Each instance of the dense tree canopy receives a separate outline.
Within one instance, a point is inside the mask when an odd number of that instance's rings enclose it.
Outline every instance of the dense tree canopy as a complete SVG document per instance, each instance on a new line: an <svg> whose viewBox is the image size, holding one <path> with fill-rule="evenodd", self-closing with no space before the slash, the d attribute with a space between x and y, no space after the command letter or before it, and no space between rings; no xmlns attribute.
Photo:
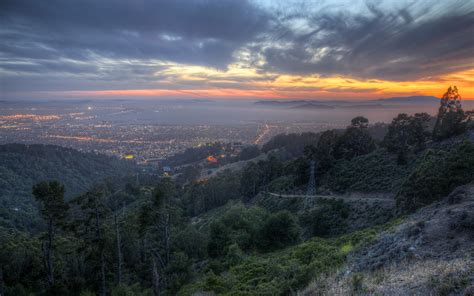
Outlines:
<svg viewBox="0 0 474 296"><path fill-rule="evenodd" d="M302 155L306 146L315 144L319 136L318 134L312 133L304 133L300 134L281 134L274 137L269 141L263 145L262 150L264 152L268 152L275 149L284 149L290 156L294 157Z"/></svg>
<svg viewBox="0 0 474 296"><path fill-rule="evenodd" d="M448 151L436 151L430 150L426 151L406 180L397 195L397 203L400 208L405 211L412 211L436 201L450 193L455 187L474 181L474 144L471 142L466 142Z"/></svg>
<svg viewBox="0 0 474 296"><path fill-rule="evenodd" d="M367 130L368 124L368 119L361 117L357 117L351 120L351 124L339 138L334 148L334 154L337 159L351 159L351 158L369 153L375 149L376 147L375 143L373 139L370 135Z"/></svg>
<svg viewBox="0 0 474 296"><path fill-rule="evenodd" d="M48 180L57 180L64 185L65 193L65 199L68 200L88 190L93 184L108 178L125 176L132 172L134 168L132 164L113 158L93 153L82 153L72 149L48 145L33 145L9 144L0 146L0 226L19 228L23 230L41 230L42 225L31 191L32 186L41 181Z"/></svg>
<svg viewBox="0 0 474 296"><path fill-rule="evenodd" d="M384 144L387 148L390 151L397 154L399 164L405 164L407 160L407 155L410 150L415 151L420 151L425 148L425 144L429 136L428 125L431 118L427 113L416 113L413 117L403 113L394 118L389 126L388 131L384 139Z"/></svg>

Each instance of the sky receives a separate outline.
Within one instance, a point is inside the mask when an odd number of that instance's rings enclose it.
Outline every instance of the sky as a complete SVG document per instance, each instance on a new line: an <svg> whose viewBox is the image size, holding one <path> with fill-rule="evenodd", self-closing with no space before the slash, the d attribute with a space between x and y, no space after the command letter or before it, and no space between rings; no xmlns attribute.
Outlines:
<svg viewBox="0 0 474 296"><path fill-rule="evenodd" d="M95 98L146 98L275 99L361 100L396 96L429 95L440 97L450 85L457 85L463 99L474 99L474 0L368 1L317 0L311 1L281 0L163 0L157 1L135 0L1 0L0 8L0 100Z"/></svg>

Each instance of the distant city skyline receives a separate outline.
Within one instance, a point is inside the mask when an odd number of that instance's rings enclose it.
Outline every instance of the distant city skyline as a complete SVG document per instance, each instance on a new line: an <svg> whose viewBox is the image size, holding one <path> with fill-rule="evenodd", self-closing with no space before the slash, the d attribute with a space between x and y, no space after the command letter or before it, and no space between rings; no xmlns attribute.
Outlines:
<svg viewBox="0 0 474 296"><path fill-rule="evenodd" d="M157 1L131 1L105 0L61 1L5 0L0 3L0 100L144 98L155 99L276 99L361 100L403 96L423 95L440 97L450 85L457 85L463 99L474 99L474 1L271 1L266 0L242 1L221 0Z"/></svg>

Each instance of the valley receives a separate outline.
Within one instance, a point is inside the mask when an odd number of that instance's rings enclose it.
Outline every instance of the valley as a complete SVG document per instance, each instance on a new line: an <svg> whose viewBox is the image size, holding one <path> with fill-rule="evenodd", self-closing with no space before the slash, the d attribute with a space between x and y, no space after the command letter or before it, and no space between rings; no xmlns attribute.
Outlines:
<svg viewBox="0 0 474 296"><path fill-rule="evenodd" d="M2 186L0 198L2 205L0 232L2 288L10 294L21 295L45 289L42 280L47 275L58 280L47 293L89 295L87 291L106 289L113 295L150 295L158 290L165 295L366 295L437 294L468 295L472 288L474 145L472 124L469 120L460 122L463 128L459 132L435 136L441 121L424 114L411 116L400 114L388 126L371 125L365 117L355 117L345 129L328 130L320 133L280 134L261 146L249 146L230 151L231 144L211 143L176 154L167 160L175 168L169 172L147 171L129 161L55 146L12 144L0 146ZM51 246L53 270L44 269L38 258L44 257L44 235L50 233L45 222L53 218L55 244ZM227 159L210 156L229 151L237 154ZM401 121L412 124L413 128L407 135ZM312 177L316 194L308 194ZM75 293L71 290L76 284L84 288ZM400 147L400 137L411 137ZM48 209L62 209L51 216ZM71 273L80 283L67 279ZM60 199L47 200L49 195Z"/></svg>

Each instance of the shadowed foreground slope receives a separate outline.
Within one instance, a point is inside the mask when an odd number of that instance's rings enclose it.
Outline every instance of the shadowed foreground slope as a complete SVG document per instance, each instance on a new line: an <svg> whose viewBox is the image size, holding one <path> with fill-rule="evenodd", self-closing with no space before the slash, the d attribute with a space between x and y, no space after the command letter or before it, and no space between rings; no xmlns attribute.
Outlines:
<svg viewBox="0 0 474 296"><path fill-rule="evenodd" d="M314 282L304 291L302 295L402 295L473 295L474 291L474 184L456 188L448 197L437 203L421 209L416 213L408 217L403 224L396 227L394 231L389 231L381 233L373 244L349 255L347 266L337 274Z"/></svg>

